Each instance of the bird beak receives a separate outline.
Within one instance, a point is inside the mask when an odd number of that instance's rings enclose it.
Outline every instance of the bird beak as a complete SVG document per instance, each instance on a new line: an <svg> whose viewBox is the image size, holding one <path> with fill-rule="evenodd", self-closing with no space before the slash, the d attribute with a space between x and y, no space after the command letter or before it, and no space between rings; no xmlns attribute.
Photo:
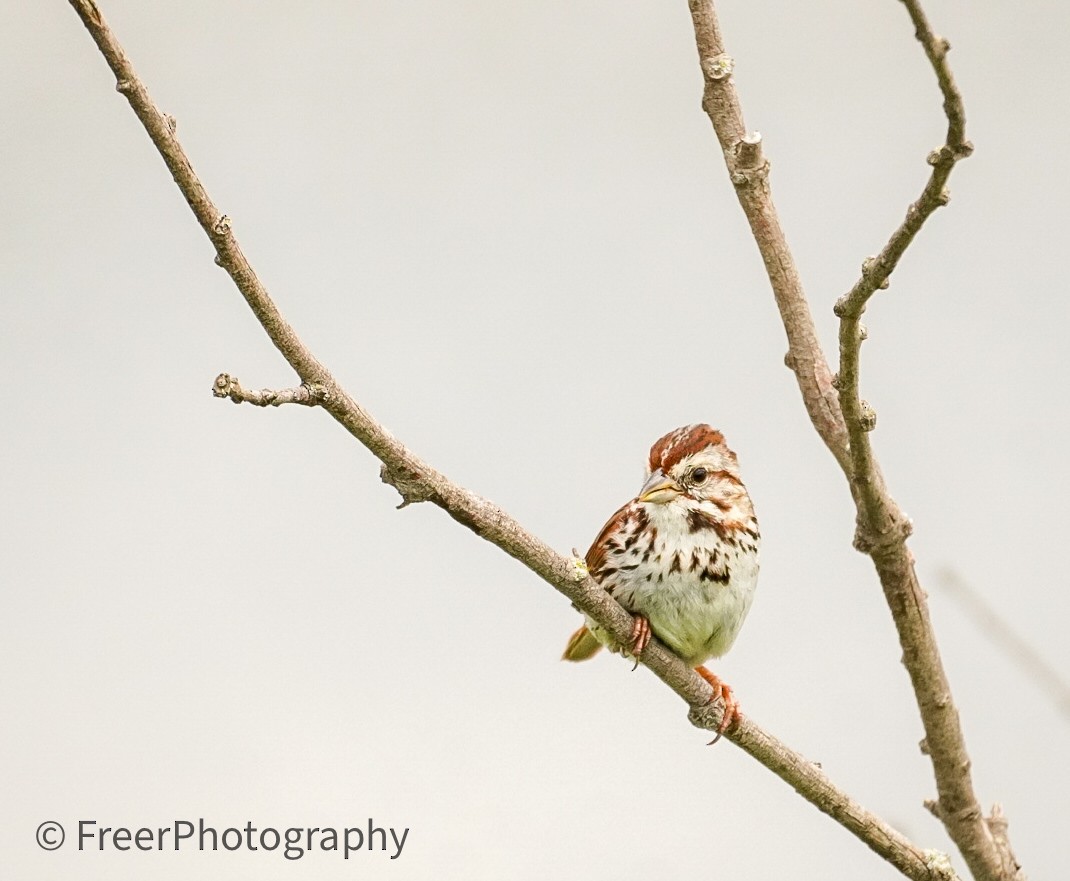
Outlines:
<svg viewBox="0 0 1070 881"><path fill-rule="evenodd" d="M657 503L662 504L667 503L675 499L684 492L676 481L666 476L659 468L653 472L641 489L637 500L646 503Z"/></svg>

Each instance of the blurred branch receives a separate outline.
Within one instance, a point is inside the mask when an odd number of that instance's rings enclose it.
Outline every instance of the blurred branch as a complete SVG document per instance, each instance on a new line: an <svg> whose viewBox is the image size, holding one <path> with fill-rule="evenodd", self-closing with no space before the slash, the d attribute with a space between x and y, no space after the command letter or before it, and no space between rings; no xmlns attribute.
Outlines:
<svg viewBox="0 0 1070 881"><path fill-rule="evenodd" d="M818 342L810 310L771 198L767 161L761 156L759 135L747 131L732 78L734 60L727 55L712 0L689 0L704 85L703 104L721 145L730 176L764 262L788 338L789 350L784 361L794 371L811 422L847 476L857 512L855 546L872 558L893 617L923 723L939 795L939 815L977 881L1010 881L1018 876L1018 867L1005 843L1005 834L997 842L974 794L963 734L910 551L905 544L912 527L889 493L868 439L877 415L858 395L859 348L866 335L859 320L872 293L887 286L888 277L927 218L949 199L944 186L956 162L973 149L966 139L963 104L946 61L948 43L934 34L917 0L903 0L942 92L948 127L945 143L927 158L933 170L921 194L879 255L864 262L861 280L837 302L835 312L840 318L840 372L833 378Z"/></svg>
<svg viewBox="0 0 1070 881"><path fill-rule="evenodd" d="M1021 637L1010 628L1003 617L988 604L984 597L954 570L945 568L938 574L937 583L943 586L949 595L958 602L965 612L1027 677L1029 681L1043 690L1062 714L1070 719L1070 683L1034 647L1029 641Z"/></svg>
<svg viewBox="0 0 1070 881"><path fill-rule="evenodd" d="M505 512L487 500L454 483L410 452L349 395L304 345L280 313L239 248L228 219L216 209L175 137L175 123L158 111L93 0L70 0L116 77L118 90L125 96L163 158L182 193L217 252L216 260L230 275L271 340L310 391L315 389L321 406L383 463L383 478L397 487L405 502L430 501L444 509L449 515L527 566L623 643L632 633L632 617L589 577L530 533ZM918 881L955 878L944 856L922 850L834 786L817 766L792 750L745 718L725 736L795 788L802 796L845 827L907 876ZM717 730L724 707L710 703L711 688L691 669L654 639L643 654L643 663L690 705L689 719L702 729ZM229 397L238 385L224 375L215 392ZM805 338L799 342L800 357L806 357Z"/></svg>

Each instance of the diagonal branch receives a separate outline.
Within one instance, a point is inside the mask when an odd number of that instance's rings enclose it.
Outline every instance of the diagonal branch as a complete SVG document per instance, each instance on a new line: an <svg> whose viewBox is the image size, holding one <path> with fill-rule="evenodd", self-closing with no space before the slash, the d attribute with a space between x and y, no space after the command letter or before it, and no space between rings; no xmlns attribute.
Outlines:
<svg viewBox="0 0 1070 881"><path fill-rule="evenodd" d="M280 313L239 248L228 218L216 209L177 140L174 123L158 111L93 0L70 0L116 77L118 90L125 95L171 172L181 192L217 251L216 260L230 275L276 347L302 380L302 384L321 406L383 463L383 477L402 492L403 502L432 501L452 517L524 564L624 643L632 632L632 618L579 567L526 531L516 520L491 502L454 483L410 452L365 410L338 383L304 345ZM745 718L725 736L796 789L802 796L839 823L914 881L955 878L945 855L922 850L834 786L817 766ZM643 663L690 705L689 719L700 728L717 729L724 707L710 703L711 688L682 661L654 640L643 653ZM235 380L225 376L216 381L217 394L243 399ZM836 405L828 376L814 378L813 387L822 389L828 413ZM794 344L801 360L811 353L805 327Z"/></svg>
<svg viewBox="0 0 1070 881"><path fill-rule="evenodd" d="M767 163L760 157L760 137L746 131L731 75L733 63L725 50L712 0L689 0L705 87L703 103L723 149L728 170L766 266L789 340L788 366L794 370L811 421L847 476L858 514L855 546L872 557L894 620L924 726L939 796L939 815L977 881L1017 878L1018 868L1006 839L1006 821L1001 816L985 820L972 786L964 738L910 551L905 546L912 526L888 492L867 436L875 425L875 413L858 395L859 348L866 335L859 319L870 297L882 287L927 218L949 199L944 186L956 162L973 151L966 138L964 107L945 58L950 45L934 34L917 0L903 0L924 50L937 75L949 124L945 144L928 157L933 170L920 198L908 209L907 217L877 256L865 262L860 280L834 307L840 319L840 372L833 378L817 342L810 312L770 196Z"/></svg>
<svg viewBox="0 0 1070 881"><path fill-rule="evenodd" d="M702 106L710 118L722 149L732 182L759 248L787 336L789 348L784 362L795 374L809 416L820 436L842 467L847 468L847 439L832 375L823 353L794 259L779 221L768 183L769 162L763 156L760 134L746 130L738 97L731 78L735 62L726 52L712 0L689 0L699 57L705 83Z"/></svg>

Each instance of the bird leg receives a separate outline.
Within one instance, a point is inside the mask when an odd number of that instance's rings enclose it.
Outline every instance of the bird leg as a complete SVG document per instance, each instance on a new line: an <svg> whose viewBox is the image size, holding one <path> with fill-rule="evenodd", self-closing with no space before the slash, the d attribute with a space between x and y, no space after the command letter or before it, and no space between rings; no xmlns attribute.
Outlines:
<svg viewBox="0 0 1070 881"><path fill-rule="evenodd" d="M633 667L633 671L638 667L641 654L651 640L651 629L648 619L640 615L636 615L633 620L633 624L629 647L629 653L635 658L635 664Z"/></svg>
<svg viewBox="0 0 1070 881"><path fill-rule="evenodd" d="M694 669L713 689L710 703L714 702L720 698L724 705L722 720L718 728L716 737L708 745L716 743L728 728L738 723L742 718L738 703L731 688L717 676L703 666L699 666Z"/></svg>

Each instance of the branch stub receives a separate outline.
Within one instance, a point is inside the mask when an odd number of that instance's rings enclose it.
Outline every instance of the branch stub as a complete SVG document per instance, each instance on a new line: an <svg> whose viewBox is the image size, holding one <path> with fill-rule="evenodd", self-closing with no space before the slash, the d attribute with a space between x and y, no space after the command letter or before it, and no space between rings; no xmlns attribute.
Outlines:
<svg viewBox="0 0 1070 881"><path fill-rule="evenodd" d="M428 487L419 473L407 471L400 469L391 469L384 463L380 470L380 479L385 483L395 488L402 498L402 502L396 506L399 510L409 505L429 501L434 498L434 491Z"/></svg>

